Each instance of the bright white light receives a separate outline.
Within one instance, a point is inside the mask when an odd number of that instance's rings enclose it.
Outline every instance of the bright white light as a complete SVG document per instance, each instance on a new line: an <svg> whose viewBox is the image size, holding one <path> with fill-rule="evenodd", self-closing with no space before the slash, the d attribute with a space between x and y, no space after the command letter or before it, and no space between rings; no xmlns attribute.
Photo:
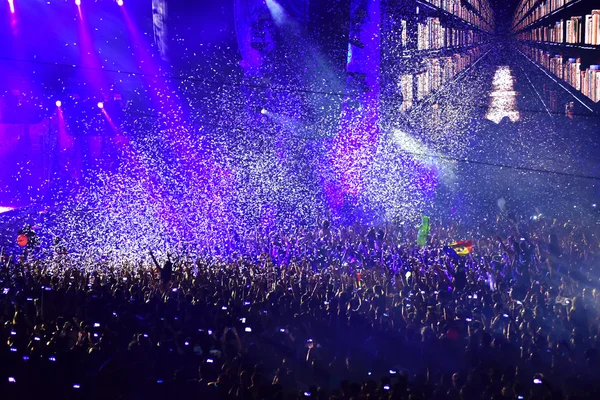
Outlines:
<svg viewBox="0 0 600 400"><path fill-rule="evenodd" d="M97 107L101 109L105 108L104 107L104 106L103 102L98 102Z"/></svg>
<svg viewBox="0 0 600 400"><path fill-rule="evenodd" d="M409 134L397 128L393 133L394 142L405 152L411 155L412 158L421 162L430 167L439 167L438 160L430 155L434 155L435 151L432 151L428 146Z"/></svg>
<svg viewBox="0 0 600 400"><path fill-rule="evenodd" d="M286 15L284 10L282 6L274 0L266 0L266 4L273 19L277 25L283 25L286 21Z"/></svg>
<svg viewBox="0 0 600 400"><path fill-rule="evenodd" d="M168 46L168 26L167 22L168 18L168 8L166 0L152 0L153 31L155 43L163 60L167 60Z"/></svg>
<svg viewBox="0 0 600 400"><path fill-rule="evenodd" d="M123 0L117 0L118 7L119 6L123 6L124 3Z"/></svg>
<svg viewBox="0 0 600 400"><path fill-rule="evenodd" d="M267 114L267 110L263 108L262 110L261 108L261 114L263 114L263 115Z"/></svg>
<svg viewBox="0 0 600 400"><path fill-rule="evenodd" d="M15 209L15 208L12 207L0 206L0 214L3 213L11 211Z"/></svg>
<svg viewBox="0 0 600 400"><path fill-rule="evenodd" d="M493 81L493 89L490 95L490 104L485 118L499 124L503 118L508 117L512 122L516 122L520 120L520 114L516 107L516 98L518 94L514 89L514 80L510 68L507 66L500 66L496 71Z"/></svg>
<svg viewBox="0 0 600 400"><path fill-rule="evenodd" d="M10 11L13 15L15 13L14 0L8 0Z"/></svg>
<svg viewBox="0 0 600 400"><path fill-rule="evenodd" d="M81 4L81 0L75 0L75 4L78 6L82 5Z"/></svg>
<svg viewBox="0 0 600 400"><path fill-rule="evenodd" d="M55 104L56 104L57 107L61 107L62 106L62 102L59 100L57 100Z"/></svg>

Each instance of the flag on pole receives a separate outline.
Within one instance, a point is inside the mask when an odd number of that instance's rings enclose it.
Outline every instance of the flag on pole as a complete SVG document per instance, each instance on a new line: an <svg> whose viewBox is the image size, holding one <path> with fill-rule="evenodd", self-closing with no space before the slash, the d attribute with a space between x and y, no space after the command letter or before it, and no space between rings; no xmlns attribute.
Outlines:
<svg viewBox="0 0 600 400"><path fill-rule="evenodd" d="M417 245L421 246L425 246L427 244L427 240L430 230L430 218L429 216L421 215L422 222L418 232Z"/></svg>
<svg viewBox="0 0 600 400"><path fill-rule="evenodd" d="M463 256L467 255L468 254L472 251L473 246L473 242L469 240L467 241L459 241L449 244L449 248L450 246L458 255Z"/></svg>

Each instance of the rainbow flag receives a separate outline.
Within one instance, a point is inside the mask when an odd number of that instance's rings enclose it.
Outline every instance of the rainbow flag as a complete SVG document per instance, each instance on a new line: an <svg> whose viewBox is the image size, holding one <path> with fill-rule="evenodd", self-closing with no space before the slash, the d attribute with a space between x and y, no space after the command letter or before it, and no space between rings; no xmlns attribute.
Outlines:
<svg viewBox="0 0 600 400"><path fill-rule="evenodd" d="M449 244L449 247L453 249L458 255L463 256L467 255L468 254L472 251L473 246L473 242L469 240L465 241L459 241Z"/></svg>

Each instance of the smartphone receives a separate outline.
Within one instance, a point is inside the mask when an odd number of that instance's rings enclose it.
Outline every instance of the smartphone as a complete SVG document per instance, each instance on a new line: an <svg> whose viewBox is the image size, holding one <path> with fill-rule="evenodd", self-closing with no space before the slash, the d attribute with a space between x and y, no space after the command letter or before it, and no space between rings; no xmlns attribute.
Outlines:
<svg viewBox="0 0 600 400"><path fill-rule="evenodd" d="M242 324L245 324L246 322L246 318L243 317L239 319Z"/></svg>
<svg viewBox="0 0 600 400"><path fill-rule="evenodd" d="M306 397L310 397L311 396L311 392L304 392L304 396Z"/></svg>
<svg viewBox="0 0 600 400"><path fill-rule="evenodd" d="M507 314L503 314L503 317L508 318L509 318L509 315Z"/></svg>
<svg viewBox="0 0 600 400"><path fill-rule="evenodd" d="M384 385L383 388L385 390L390 390L390 386L388 385Z"/></svg>
<svg viewBox="0 0 600 400"><path fill-rule="evenodd" d="M16 383L16 381L14 377L8 377L8 382L11 383Z"/></svg>
<svg viewBox="0 0 600 400"><path fill-rule="evenodd" d="M206 362L208 363L212 363L210 364L214 363L214 360L212 359L207 359Z"/></svg>
<svg viewBox="0 0 600 400"><path fill-rule="evenodd" d="M172 292L177 292L178 290L178 288L174 288L173 287Z"/></svg>
<svg viewBox="0 0 600 400"><path fill-rule="evenodd" d="M284 328L280 328L279 331L281 333L285 333L285 329Z"/></svg>
<svg viewBox="0 0 600 400"><path fill-rule="evenodd" d="M81 386L79 384L75 384L71 387L74 389L80 389Z"/></svg>
<svg viewBox="0 0 600 400"><path fill-rule="evenodd" d="M534 378L533 381L533 383L537 385L542 384L542 380L538 378Z"/></svg>
<svg viewBox="0 0 600 400"><path fill-rule="evenodd" d="M324 305L329 305L330 304L329 301L324 301Z"/></svg>
<svg viewBox="0 0 600 400"><path fill-rule="evenodd" d="M95 328L100 327L100 323L94 323L94 325L93 325Z"/></svg>
<svg viewBox="0 0 600 400"><path fill-rule="evenodd" d="M390 369L389 372L390 375L394 375L397 374L397 371L392 369Z"/></svg>
<svg viewBox="0 0 600 400"><path fill-rule="evenodd" d="M252 329L249 327L245 327L245 332L250 333L252 332Z"/></svg>
<svg viewBox="0 0 600 400"><path fill-rule="evenodd" d="M249 306L251 303L247 301L246 300L243 304L245 305L243 306Z"/></svg>
<svg viewBox="0 0 600 400"><path fill-rule="evenodd" d="M466 322L472 322L472 319L470 318L466 318Z"/></svg>

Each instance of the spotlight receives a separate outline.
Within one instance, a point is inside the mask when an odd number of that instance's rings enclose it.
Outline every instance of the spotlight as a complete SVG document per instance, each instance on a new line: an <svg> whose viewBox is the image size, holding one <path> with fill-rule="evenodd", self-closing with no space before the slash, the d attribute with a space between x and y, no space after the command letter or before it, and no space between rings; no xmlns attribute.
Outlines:
<svg viewBox="0 0 600 400"><path fill-rule="evenodd" d="M81 4L81 0L75 0L75 4L78 6L82 5Z"/></svg>
<svg viewBox="0 0 600 400"><path fill-rule="evenodd" d="M14 0L8 0L10 11L13 15L15 13Z"/></svg>
<svg viewBox="0 0 600 400"><path fill-rule="evenodd" d="M98 102L97 107L101 109L105 108L104 107L104 103L102 102Z"/></svg>
<svg viewBox="0 0 600 400"><path fill-rule="evenodd" d="M117 5L119 6L123 6L124 3L123 0L117 0Z"/></svg>
<svg viewBox="0 0 600 400"><path fill-rule="evenodd" d="M62 102L59 100L57 100L55 104L56 104L57 107L61 107L62 106Z"/></svg>
<svg viewBox="0 0 600 400"><path fill-rule="evenodd" d="M263 108L262 108L260 112L262 112L260 113L264 115L267 114L267 110Z"/></svg>

